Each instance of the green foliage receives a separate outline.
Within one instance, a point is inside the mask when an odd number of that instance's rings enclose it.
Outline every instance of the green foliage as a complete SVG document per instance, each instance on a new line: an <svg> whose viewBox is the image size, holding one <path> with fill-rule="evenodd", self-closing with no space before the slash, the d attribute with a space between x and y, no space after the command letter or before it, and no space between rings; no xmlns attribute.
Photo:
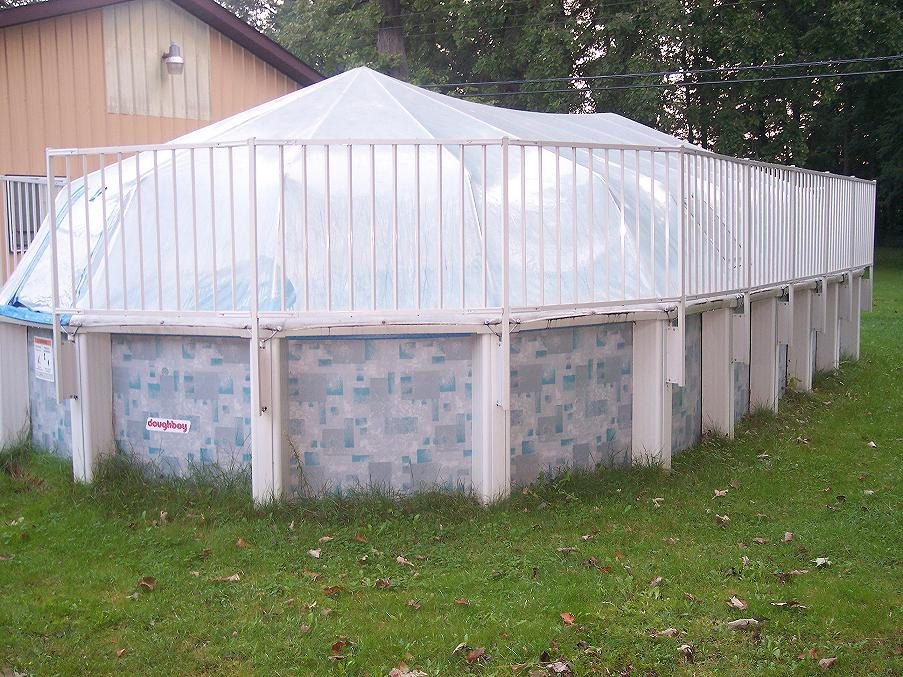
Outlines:
<svg viewBox="0 0 903 677"><path fill-rule="evenodd" d="M22 454L15 473L0 472L0 671L36 674L298 674L385 675L401 661L430 675L532 673L542 661L567 660L576 674L800 675L821 673L809 652L837 659L833 673L901 675L899 555L902 529L899 413L903 407L899 337L903 331L903 251L878 251L874 313L863 316L861 360L817 377L814 392L783 398L779 413L763 412L743 420L734 441L711 437L675 458L673 470L571 472L548 478L485 510L466 496L395 497L376 493L349 499L332 498L253 508L245 477L166 479L117 457L104 466L94 487L72 484L69 463L45 454ZM764 620L754 631L731 631L725 623L740 617ZM485 648L489 657L469 665L458 644ZM342 638L352 642L332 661L332 646ZM745 611L727 606L732 595L749 604ZM681 632L677 637L653 637L669 627ZM693 664L677 647L693 646ZM772 605L795 600L806 609ZM832 564L815 568L820 556Z"/></svg>
<svg viewBox="0 0 903 677"><path fill-rule="evenodd" d="M412 81L423 84L512 80L686 70L874 56L903 53L903 9L897 0L704 0L608 1L585 0L401 0L397 17L402 26L407 70ZM451 94L499 93L474 100L527 109L554 111L614 111L722 153L879 179L879 235L886 238L903 235L903 73L862 77L786 80L678 87L615 88L627 85L661 85L663 77L587 80L595 91L589 94L568 83L504 84L494 88L464 86L448 90ZM398 68L398 56L380 53L376 38L381 21L387 19L380 0L287 0L275 10L269 29L273 37L325 74L331 75L362 64L388 72ZM901 66L902 61L802 69L704 73L688 78L691 82Z"/></svg>

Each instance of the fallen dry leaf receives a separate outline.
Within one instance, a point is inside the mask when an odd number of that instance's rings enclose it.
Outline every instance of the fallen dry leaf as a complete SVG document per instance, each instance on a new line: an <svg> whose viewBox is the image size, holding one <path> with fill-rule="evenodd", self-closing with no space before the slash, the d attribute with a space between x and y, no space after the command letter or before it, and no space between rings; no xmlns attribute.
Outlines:
<svg viewBox="0 0 903 677"><path fill-rule="evenodd" d="M354 536L354 541L355 541L362 544L367 544L368 540L363 534L359 533Z"/></svg>
<svg viewBox="0 0 903 677"><path fill-rule="evenodd" d="M331 654L330 658L334 660L344 659L345 657L342 653L345 648L351 646L350 642L344 639L340 639L331 645Z"/></svg>
<svg viewBox="0 0 903 677"><path fill-rule="evenodd" d="M294 531L295 529L295 522L296 521L292 520L289 525L289 530Z"/></svg>
<svg viewBox="0 0 903 677"><path fill-rule="evenodd" d="M401 565L406 566L414 567L413 563L408 560L404 557L400 555L396 557L396 562Z"/></svg>
<svg viewBox="0 0 903 677"><path fill-rule="evenodd" d="M149 592L154 591L157 583L155 577L151 576L141 578L138 582L138 586L148 591Z"/></svg>
<svg viewBox="0 0 903 677"><path fill-rule="evenodd" d="M678 647L677 651L683 655L687 662L693 662L694 654L694 648L689 644L684 643Z"/></svg>
<svg viewBox="0 0 903 677"><path fill-rule="evenodd" d="M749 566L751 560L748 556L744 555L741 560L743 566Z"/></svg>
<svg viewBox="0 0 903 677"><path fill-rule="evenodd" d="M615 551L614 555L616 559L620 560L624 559L625 556L621 551L617 550L619 551Z"/></svg>
<svg viewBox="0 0 903 677"><path fill-rule="evenodd" d="M311 630L311 626L305 624L300 626L300 631L305 634L309 633Z"/></svg>
<svg viewBox="0 0 903 677"><path fill-rule="evenodd" d="M474 663L475 661L488 659L485 648L479 647L472 650L466 655L465 660L470 664Z"/></svg>
<svg viewBox="0 0 903 677"><path fill-rule="evenodd" d="M819 660L818 665L820 669L826 670L832 667L835 663L837 659L836 657L827 657Z"/></svg>
<svg viewBox="0 0 903 677"><path fill-rule="evenodd" d="M795 600L787 600L789 601L777 602L771 602L770 604L773 606L783 608L792 608L807 609L808 607Z"/></svg>
<svg viewBox="0 0 903 677"><path fill-rule="evenodd" d="M13 560L15 556L13 555L0 555L0 561L9 561Z"/></svg>
<svg viewBox="0 0 903 677"><path fill-rule="evenodd" d="M248 542L244 539L240 537L238 539L236 543L236 547L241 548L246 548L250 547L250 543Z"/></svg>
<svg viewBox="0 0 903 677"><path fill-rule="evenodd" d="M571 668L568 662L560 660L545 664L546 669L555 674L571 674Z"/></svg>
<svg viewBox="0 0 903 677"><path fill-rule="evenodd" d="M121 658L126 652L126 648L121 648L116 651L116 654L117 658Z"/></svg>
<svg viewBox="0 0 903 677"><path fill-rule="evenodd" d="M676 545L680 539L674 537L670 537L666 539L666 543L670 545Z"/></svg>
<svg viewBox="0 0 903 677"><path fill-rule="evenodd" d="M414 599L408 599L406 605L416 610L417 609L419 609L423 606L415 600Z"/></svg>
<svg viewBox="0 0 903 677"><path fill-rule="evenodd" d="M733 630L740 630L753 628L757 627L761 624L760 621L754 618L741 618L727 623L727 627Z"/></svg>
<svg viewBox="0 0 903 677"><path fill-rule="evenodd" d="M323 544L327 543L333 540L334 540L332 536L326 535L325 535L318 539L318 543Z"/></svg>
<svg viewBox="0 0 903 677"><path fill-rule="evenodd" d="M672 638L676 637L681 633L678 629L671 627L654 633L654 636L658 638Z"/></svg>
<svg viewBox="0 0 903 677"><path fill-rule="evenodd" d="M567 612L563 612L559 614L565 626L573 626L575 623L575 616L571 613Z"/></svg>
<svg viewBox="0 0 903 677"><path fill-rule="evenodd" d="M309 551L308 549L308 554L312 557L318 559L321 557L321 549L310 549Z"/></svg>
<svg viewBox="0 0 903 677"><path fill-rule="evenodd" d="M388 589L392 587L393 583L390 578L378 578L375 583L375 587L382 589Z"/></svg>
<svg viewBox="0 0 903 677"><path fill-rule="evenodd" d="M657 508L660 507L664 500L664 498L662 497L657 497L652 499L653 506Z"/></svg>
<svg viewBox="0 0 903 677"><path fill-rule="evenodd" d="M745 601L734 595L727 600L727 604L733 608L740 610L744 610L748 608L748 603Z"/></svg>
<svg viewBox="0 0 903 677"><path fill-rule="evenodd" d="M831 565L832 563L828 558L824 557L819 557L814 560L814 562L817 568Z"/></svg>
<svg viewBox="0 0 903 677"><path fill-rule="evenodd" d="M694 602L696 601L696 597L691 593L685 592L684 594L683 592L684 599L690 602Z"/></svg>
<svg viewBox="0 0 903 677"><path fill-rule="evenodd" d="M715 489L713 499L715 498L722 497L726 496L728 493L728 489L721 490L717 489Z"/></svg>
<svg viewBox="0 0 903 677"><path fill-rule="evenodd" d="M561 547L557 548L557 552L564 554L570 554L578 552L576 547L572 547L568 546L570 547Z"/></svg>
<svg viewBox="0 0 903 677"><path fill-rule="evenodd" d="M657 576L650 581L649 586L650 587L657 587L662 583L663 579L661 576Z"/></svg>
<svg viewBox="0 0 903 677"><path fill-rule="evenodd" d="M752 542L762 545L768 542L768 538L756 537L751 539Z"/></svg>
<svg viewBox="0 0 903 677"><path fill-rule="evenodd" d="M323 593L327 596L331 596L336 593L343 589L343 585L334 585L332 586L327 586L323 587Z"/></svg>
<svg viewBox="0 0 903 677"><path fill-rule="evenodd" d="M869 441L867 444L868 447L872 448L876 448L877 446L877 444L873 441Z"/></svg>
<svg viewBox="0 0 903 677"><path fill-rule="evenodd" d="M716 523L723 527L727 526L730 521L729 515L723 515L715 514L714 518L715 518Z"/></svg>
<svg viewBox="0 0 903 677"><path fill-rule="evenodd" d="M468 599L464 598L457 598L459 599L455 599L454 603L458 605L466 606L470 605L470 601Z"/></svg>
<svg viewBox="0 0 903 677"><path fill-rule="evenodd" d="M220 577L213 578L213 582L221 583L232 582L240 582L240 577L238 573L236 573L230 576Z"/></svg>
<svg viewBox="0 0 903 677"><path fill-rule="evenodd" d="M870 489L867 489L863 491L863 494L866 496L873 496L875 493L875 491Z"/></svg>
<svg viewBox="0 0 903 677"><path fill-rule="evenodd" d="M304 568L302 572L303 575L313 580L315 580L320 577L320 573Z"/></svg>
<svg viewBox="0 0 903 677"><path fill-rule="evenodd" d="M787 531L784 535L782 541L785 542L789 542L793 540L794 538L794 533L792 532Z"/></svg>
<svg viewBox="0 0 903 677"><path fill-rule="evenodd" d="M427 673L419 670L409 668L406 663L402 662L397 667L392 669L389 674L389 677L428 677Z"/></svg>
<svg viewBox="0 0 903 677"><path fill-rule="evenodd" d="M594 538L594 534L586 534L581 537L583 541L588 541L593 539Z"/></svg>

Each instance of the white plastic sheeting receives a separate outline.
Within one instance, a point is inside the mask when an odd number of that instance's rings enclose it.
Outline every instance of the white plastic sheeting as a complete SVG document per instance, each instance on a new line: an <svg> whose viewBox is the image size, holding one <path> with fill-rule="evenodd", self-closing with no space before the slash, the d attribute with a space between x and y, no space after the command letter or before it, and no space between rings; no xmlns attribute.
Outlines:
<svg viewBox="0 0 903 677"><path fill-rule="evenodd" d="M248 311L254 264L250 222L251 138L255 140L259 310L314 311L476 309L502 306L504 184L509 190L510 303L519 307L672 297L679 294L678 241L680 189L679 140L614 114L558 115L496 108L432 93L361 67L209 126L172 142L200 147L143 151L74 181L60 191L56 204L60 309ZM52 308L50 233L45 224L22 264L4 289L0 301L47 312ZM568 144L612 144L629 148L593 151ZM503 173L502 137L510 138L507 176ZM708 188L715 195L736 175ZM486 144L467 145L451 141L495 140ZM74 157L69 171L77 173L81 159ZM113 163L117 156L108 154L100 162Z"/></svg>

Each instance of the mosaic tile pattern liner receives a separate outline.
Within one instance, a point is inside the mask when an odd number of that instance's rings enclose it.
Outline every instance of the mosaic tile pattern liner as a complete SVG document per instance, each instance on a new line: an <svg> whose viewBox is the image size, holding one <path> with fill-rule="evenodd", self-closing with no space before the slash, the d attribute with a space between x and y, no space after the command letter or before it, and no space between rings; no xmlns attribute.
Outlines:
<svg viewBox="0 0 903 677"><path fill-rule="evenodd" d="M535 480L541 472L551 472L564 467L592 467L598 464L629 464L632 427L632 324L626 323L585 327L517 332L511 336L511 462L512 482L524 485Z"/></svg>
<svg viewBox="0 0 903 677"><path fill-rule="evenodd" d="M290 490L309 494L336 493L375 487L404 491L439 488L452 491L471 490L472 445L472 336L327 340L295 339L288 341L289 440L292 448Z"/></svg>
<svg viewBox="0 0 903 677"><path fill-rule="evenodd" d="M29 406L32 436L34 443L64 457L72 457L70 403L67 399L61 406L57 401L55 383L37 378L35 368L34 338L38 337L52 339L52 331L30 328L27 333L28 341L27 351L29 366Z"/></svg>
<svg viewBox="0 0 903 677"><path fill-rule="evenodd" d="M249 468L251 459L250 438L250 362L248 342L242 339L132 335L112 335L112 369L114 437L120 449L170 474L187 474L193 465L215 464L227 471ZM145 430L148 416L191 421L188 434Z"/></svg>
<svg viewBox="0 0 903 677"><path fill-rule="evenodd" d="M687 323L685 335L685 383L684 387L672 386L672 454L689 448L700 442L702 430L702 314L694 314L686 318Z"/></svg>

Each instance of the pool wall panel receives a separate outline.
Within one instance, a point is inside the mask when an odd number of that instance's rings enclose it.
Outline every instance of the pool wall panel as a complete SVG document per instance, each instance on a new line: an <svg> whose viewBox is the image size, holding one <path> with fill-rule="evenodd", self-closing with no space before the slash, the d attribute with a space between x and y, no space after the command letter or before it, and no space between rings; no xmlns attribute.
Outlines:
<svg viewBox="0 0 903 677"><path fill-rule="evenodd" d="M672 454L688 449L700 441L702 430L702 314L697 314L686 317L685 348L685 386L672 386Z"/></svg>
<svg viewBox="0 0 903 677"><path fill-rule="evenodd" d="M35 368L34 337L51 339L53 334L50 330L29 328L27 348L29 371L29 407L32 437L34 443L63 457L72 458L70 403L68 399L61 405L57 402L55 382L37 378Z"/></svg>
<svg viewBox="0 0 903 677"><path fill-rule="evenodd" d="M517 332L511 336L511 469L513 484L528 484L541 474L572 466L586 468L599 464L614 465L629 463L632 429L632 323L619 323L593 326Z"/></svg>
<svg viewBox="0 0 903 677"><path fill-rule="evenodd" d="M472 463L472 373L473 337L469 336L345 339L294 339L288 341L288 434L291 451L290 491L308 494L339 493L371 487L404 491L429 489L470 490Z"/></svg>
<svg viewBox="0 0 903 677"><path fill-rule="evenodd" d="M247 340L231 338L178 337L142 335L112 335L113 423L116 442L121 449L167 473L186 474L193 465L214 464L227 471L247 469L250 465L250 360ZM191 428L187 434L145 430L148 416L191 421Z"/></svg>

